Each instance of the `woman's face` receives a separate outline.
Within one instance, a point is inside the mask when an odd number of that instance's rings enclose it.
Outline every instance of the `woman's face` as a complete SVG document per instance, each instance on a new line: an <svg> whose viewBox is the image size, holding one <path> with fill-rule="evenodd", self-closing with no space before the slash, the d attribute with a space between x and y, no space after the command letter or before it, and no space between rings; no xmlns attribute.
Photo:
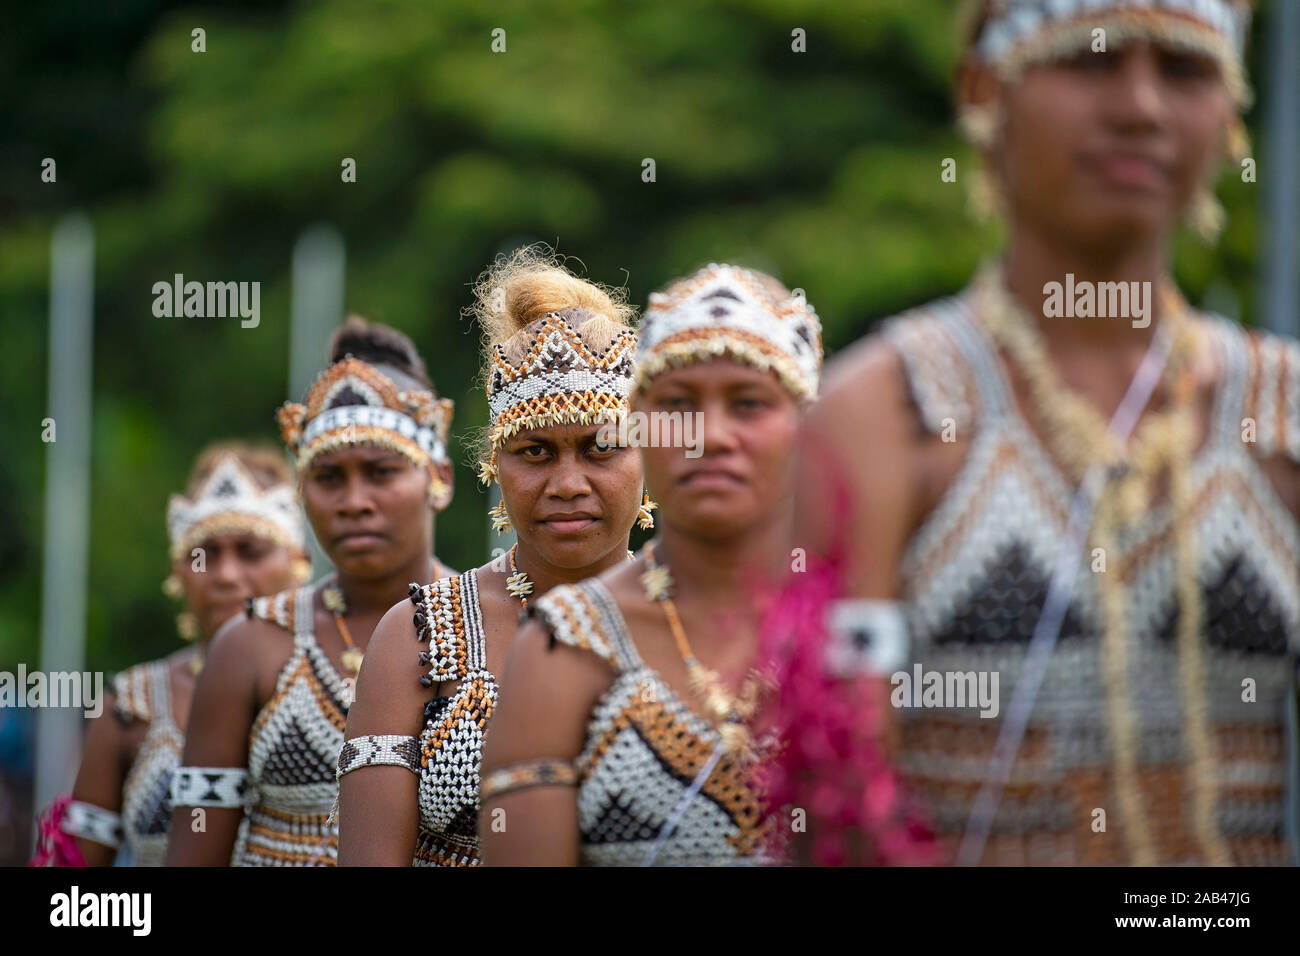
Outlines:
<svg viewBox="0 0 1300 956"><path fill-rule="evenodd" d="M1029 219L1039 231L1102 247L1138 235L1161 237L1176 228L1199 182L1207 178L1221 153L1224 130L1234 108L1214 60L1140 41L1106 53L1084 52L1071 59L1030 67L1020 81L1002 89L1004 127L990 157L1002 183L1012 221Z"/></svg>
<svg viewBox="0 0 1300 956"><path fill-rule="evenodd" d="M273 594L294 585L293 562L299 553L252 534L232 534L212 535L200 543L202 561L192 552L173 563L173 573L182 584L185 607L198 621L203 637L211 637L227 620L243 611L245 601L251 597Z"/></svg>
<svg viewBox="0 0 1300 956"><path fill-rule="evenodd" d="M599 442L600 426L572 424L522 431L501 445L497 454L498 478L506 508L521 545L555 568L587 568L616 549L626 549L628 535L639 508L642 491L641 457L637 449Z"/></svg>
<svg viewBox="0 0 1300 956"><path fill-rule="evenodd" d="M695 416L694 450L677 441L668 447L647 447L642 451L647 485L666 522L713 539L732 537L778 514L790 502L793 489L793 454L800 418L796 403L774 375L724 358L671 369L653 377L636 399L636 410L651 415L675 415L682 423L675 433L691 428L684 416Z"/></svg>
<svg viewBox="0 0 1300 956"><path fill-rule="evenodd" d="M312 461L302 479L302 497L307 516L324 551L342 575L362 579L384 576L432 551L432 524L433 508L428 499L429 474L398 453L378 446L355 445L320 454Z"/></svg>

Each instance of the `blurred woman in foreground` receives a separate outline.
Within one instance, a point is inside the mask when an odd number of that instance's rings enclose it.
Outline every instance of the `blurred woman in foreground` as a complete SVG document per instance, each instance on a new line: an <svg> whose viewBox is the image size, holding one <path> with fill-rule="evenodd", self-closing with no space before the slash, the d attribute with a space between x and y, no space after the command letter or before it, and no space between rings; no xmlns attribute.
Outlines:
<svg viewBox="0 0 1300 956"><path fill-rule="evenodd" d="M1290 860L1284 817L1287 772L1286 707L1294 707L1295 657L1300 637L1300 347L1191 308L1171 278L1171 245L1181 221L1208 240L1222 223L1210 183L1224 156L1239 163L1246 149L1239 112L1248 101L1241 57L1249 5L1227 0L997 2L982 2L956 84L961 124L982 153L987 172L983 193L1007 217L1008 243L961 294L901 315L840 357L828 373L824 399L812 414L800 508L803 542L828 562L835 585L829 639L808 629L806 655L830 654L827 673L893 675L871 703L897 718L896 738L885 740L912 788L925 797L943 860L969 864L1279 864ZM858 859L866 811L813 816L812 860ZM855 780L851 755L797 753L811 806L842 806L835 793ZM798 712L825 706L812 698L786 703ZM835 499L849 502L846 514L826 510Z"/></svg>

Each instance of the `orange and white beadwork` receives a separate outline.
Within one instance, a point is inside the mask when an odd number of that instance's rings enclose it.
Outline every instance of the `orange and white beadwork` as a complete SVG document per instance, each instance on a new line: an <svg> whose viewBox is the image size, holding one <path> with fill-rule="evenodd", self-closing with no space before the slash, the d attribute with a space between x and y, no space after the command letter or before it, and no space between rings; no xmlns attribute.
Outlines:
<svg viewBox="0 0 1300 956"><path fill-rule="evenodd" d="M1225 83L1239 107L1249 105L1250 94L1241 57L1250 20L1249 0L995 0L976 42L975 51L981 59L996 66L1003 81L1013 80L1029 65L1063 58L1081 51L1095 50L1100 37L1116 49L1126 42L1144 39L1211 57L1218 65Z"/></svg>
<svg viewBox="0 0 1300 956"><path fill-rule="evenodd" d="M387 376L364 361L349 357L330 366L319 376L308 392L305 404L288 402L277 413L282 436L294 456L300 472L319 454L352 445L377 445L400 453L419 469L447 460L446 445L454 404L450 399L437 398L427 390L399 390Z"/></svg>
<svg viewBox="0 0 1300 956"><path fill-rule="evenodd" d="M500 445L522 430L569 424L597 424L616 419L627 412L636 346L636 333L630 328L620 331L606 348L597 351L584 342L577 328L590 314L582 310L570 309L549 313L533 325L534 337L530 348L518 362L511 361L502 343L493 346L486 389L491 417L489 460L481 463L479 477L486 485L496 478L496 456Z"/></svg>
<svg viewBox="0 0 1300 956"><path fill-rule="evenodd" d="M640 389L651 378L669 368L726 356L762 371L772 371L798 402L809 402L816 397L822 361L821 324L813 308L800 294L781 299L760 274L748 269L722 264L710 264L664 293L651 294L642 322L636 372L636 389Z"/></svg>
<svg viewBox="0 0 1300 956"><path fill-rule="evenodd" d="M234 454L221 457L192 499L182 495L172 494L167 507L167 524L173 560L184 557L199 543L217 534L251 534L299 551L304 548L304 532L300 510L292 486L283 483L264 490Z"/></svg>

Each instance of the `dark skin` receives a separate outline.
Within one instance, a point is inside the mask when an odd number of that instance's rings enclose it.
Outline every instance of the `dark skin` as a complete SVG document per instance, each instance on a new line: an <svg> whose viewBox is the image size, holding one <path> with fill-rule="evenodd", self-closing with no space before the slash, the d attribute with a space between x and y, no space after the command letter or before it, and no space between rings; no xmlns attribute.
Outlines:
<svg viewBox="0 0 1300 956"><path fill-rule="evenodd" d="M1149 280L1155 289L1169 274L1169 246L1195 187L1219 157L1232 103L1212 61L1142 42L1108 54L1086 53L1072 60L1029 68L1019 82L1004 87L982 63L968 59L958 77L958 99L977 104L1000 102L1006 121L987 159L1007 198L1010 234L1004 261L1010 291L1038 324L1053 363L1064 384L1109 419L1127 390L1159 321L1159 307L1148 329L1133 328L1130 319L1055 319L1042 317L1043 285L1073 272L1077 281ZM950 442L924 431L910 398L897 354L882 339L871 335L829 364L820 401L809 416L808 443L819 452L802 456L809 469L801 480L800 530L811 551L820 551L831 530L825 526L828 457L851 483L856 505L851 532L849 587L855 597L897 598L899 591L898 568L906 544L942 498L966 458L969 434ZM1222 375L1206 342L1199 342L1194 360L1199 447L1207 433L1212 403ZM1300 470L1279 456L1260 462L1291 513L1300 514ZM1009 367L1019 410L1043 441L1045 435L1024 381ZM1161 386L1143 414L1168 406L1169 396Z"/></svg>
<svg viewBox="0 0 1300 956"><path fill-rule="evenodd" d="M345 623L357 647L367 652L374 627L386 610L406 596L408 582L434 579L433 516L449 502L452 477L449 463L437 466L447 489L432 503L428 498L429 474L392 450L359 444L317 456L302 477L301 490L305 510L320 543L334 564L347 607ZM183 766L247 767L250 728L275 691L277 681L292 652L293 636L282 628L255 618L230 625L214 641L194 696L191 721L196 729L187 736ZM205 832L193 832L190 808L176 808L169 841L167 865L228 866L243 811L237 808L206 808ZM341 677L351 674L341 664L345 641L318 592L312 609L316 641Z"/></svg>
<svg viewBox="0 0 1300 956"><path fill-rule="evenodd" d="M760 609L755 603L755 584L780 572L788 558L794 446L800 417L797 405L774 377L725 358L669 370L653 378L636 400L639 411L703 412L703 456L689 459L683 447L643 448L646 484L659 506L660 559L673 570L676 604L693 651L705 666L717 671L731 693L738 692L756 655ZM572 761L582 750L591 713L614 679L611 669L594 654L551 642L541 626L529 622L514 640L502 685L502 700L485 746L482 774L517 762L546 757ZM575 787L541 786L505 794L484 803L480 839L485 864L494 865L577 865L580 857ZM601 576L617 602L641 657L685 704L699 714L703 706L689 689L687 671L659 605L646 598L640 579L646 565L639 558ZM499 811L505 811L505 829L485 824Z"/></svg>
<svg viewBox="0 0 1300 956"><path fill-rule="evenodd" d="M276 592L293 584L292 565L297 553L262 538L244 534L214 535L197 545L204 550L204 571L195 571L189 555L174 562L172 572L183 587L185 609L197 618L201 638L192 646L184 647L167 658L171 713L174 724L184 733L187 724L196 678L191 663L205 655L211 639L225 621L242 610L243 602L249 597ZM108 692L102 714L91 721L86 737L83 760L73 788L73 799L121 813L123 787L150 726L139 719L124 725L114 712L116 697ZM79 837L76 842L90 866L111 866L117 850Z"/></svg>
<svg viewBox="0 0 1300 956"><path fill-rule="evenodd" d="M602 444L599 426L569 425L520 432L498 450L499 485L519 541L515 564L535 583L531 601L557 584L580 581L627 562L628 537L641 500L641 457L636 449ZM357 700L348 714L347 738L376 733L417 736L422 732L424 704L434 695L453 696L459 682L422 687L411 603L404 599L387 613L377 627L358 682ZM405 768L377 766L343 777L340 795L340 865L411 865L418 827L417 778ZM500 674L523 607L507 590L508 561L498 558L476 570L489 671Z"/></svg>
<svg viewBox="0 0 1300 956"><path fill-rule="evenodd" d="M1016 84L1004 87L986 66L968 59L958 76L958 99L973 104L1001 103L1005 123L986 159L1005 196L1010 229L1004 263L1010 291L1038 325L1061 381L1108 419L1121 402L1160 319L1158 301L1149 328L1134 328L1130 320L1043 318L1043 285L1073 272L1077 281L1150 280L1153 290L1169 277L1170 244L1196 186L1215 165L1233 107L1213 61L1142 42L1108 54L1086 53L1072 60L1033 67ZM967 457L970 434L949 443L924 429L907 390L899 355L879 336L868 336L829 364L820 400L809 416L797 511L798 543L819 554L837 529L849 532L847 593L856 597L896 599L900 596L899 568L906 545L947 492ZM1207 342L1199 341L1193 359L1199 448L1208 433L1212 404L1223 375ZM1292 514L1300 515L1300 469L1279 455L1260 460L1275 491ZM833 528L827 507L833 474L850 486L854 510L847 529ZM1019 411L1047 448L1044 429L1023 379L1007 364ZM1162 384L1142 415L1167 407L1170 396ZM886 731L891 748L898 745L895 726Z"/></svg>

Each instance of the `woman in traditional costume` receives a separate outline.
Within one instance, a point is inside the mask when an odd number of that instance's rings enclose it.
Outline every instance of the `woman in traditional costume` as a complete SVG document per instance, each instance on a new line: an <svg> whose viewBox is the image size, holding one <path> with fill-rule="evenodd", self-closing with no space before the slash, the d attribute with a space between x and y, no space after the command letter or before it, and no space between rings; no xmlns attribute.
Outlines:
<svg viewBox="0 0 1300 956"><path fill-rule="evenodd" d="M710 265L650 298L641 331L632 415L645 416L657 439L642 451L648 489L659 505L660 534L635 561L578 584L556 588L529 608L536 618L518 634L502 684L503 698L485 749L480 830L489 864L747 864L773 859L772 818L764 818L758 771L773 742L763 731L763 696L771 683L758 662L759 592L788 565L794 449L802 409L816 394L821 358L820 324L811 306L768 275L734 266Z"/></svg>
<svg viewBox="0 0 1300 956"><path fill-rule="evenodd" d="M1224 155L1239 164L1247 150L1239 113L1249 99L1241 61L1249 4L1228 0L996 0L981 3L956 86L961 124L985 159L981 196L1006 217L1008 243L963 292L896 317L832 364L822 402L812 414L800 512L802 543L825 560L834 585L828 638L805 626L802 660L851 682L873 673L875 693L857 697L860 721L869 706L898 723L878 739L927 808L940 859L965 864L1275 864L1287 862L1287 710L1295 708L1295 660L1300 638L1300 346L1189 306L1171 276L1171 244L1181 220L1208 240L1221 223L1211 179ZM856 757L846 750L813 756L794 749L794 800L823 809L809 820L814 862L871 859L869 829L888 818L891 795L870 808L853 796ZM812 683L785 704L795 725L829 699Z"/></svg>
<svg viewBox="0 0 1300 956"><path fill-rule="evenodd" d="M447 572L434 555L434 516L450 502L452 470L445 448L453 403L436 397L422 360L407 337L395 330L352 317L335 334L330 347L331 364L311 386L304 405L288 403L279 411L283 436L296 459L300 493L311 527L337 572L320 582L251 601L247 619L217 637L195 694L192 729L171 789L174 812L169 865L326 866L336 863L337 830L330 817L337 790L335 770L356 678L372 631L382 614L405 595L409 580L435 580Z"/></svg>
<svg viewBox="0 0 1300 956"><path fill-rule="evenodd" d="M341 859L344 864L461 866L479 864L477 828L480 754L485 730L498 702L497 680L523 610L557 585L581 580L628 561L628 537L634 520L652 525L637 449L618 444L615 426L626 414L636 339L623 298L572 275L540 247L529 247L497 262L478 282L475 312L486 332L485 381L492 423L480 477L500 484L501 502L492 515L498 530L514 529L518 542L505 554L479 568L410 589L410 601L393 608L377 628L339 759Z"/></svg>
<svg viewBox="0 0 1300 956"><path fill-rule="evenodd" d="M41 846L34 862L45 865L111 865L124 843L128 862L138 866L159 866L164 861L171 815L170 783L180 759L195 684L214 634L254 596L274 593L305 579L310 569L304 553L304 528L289 469L278 451L224 442L206 448L196 461L186 494L172 496L166 513L173 569L162 585L165 593L185 604L177 619L178 632L187 645L166 658L132 666L116 676L102 714L89 723L82 763L71 795L56 802L53 813L41 822Z"/></svg>

